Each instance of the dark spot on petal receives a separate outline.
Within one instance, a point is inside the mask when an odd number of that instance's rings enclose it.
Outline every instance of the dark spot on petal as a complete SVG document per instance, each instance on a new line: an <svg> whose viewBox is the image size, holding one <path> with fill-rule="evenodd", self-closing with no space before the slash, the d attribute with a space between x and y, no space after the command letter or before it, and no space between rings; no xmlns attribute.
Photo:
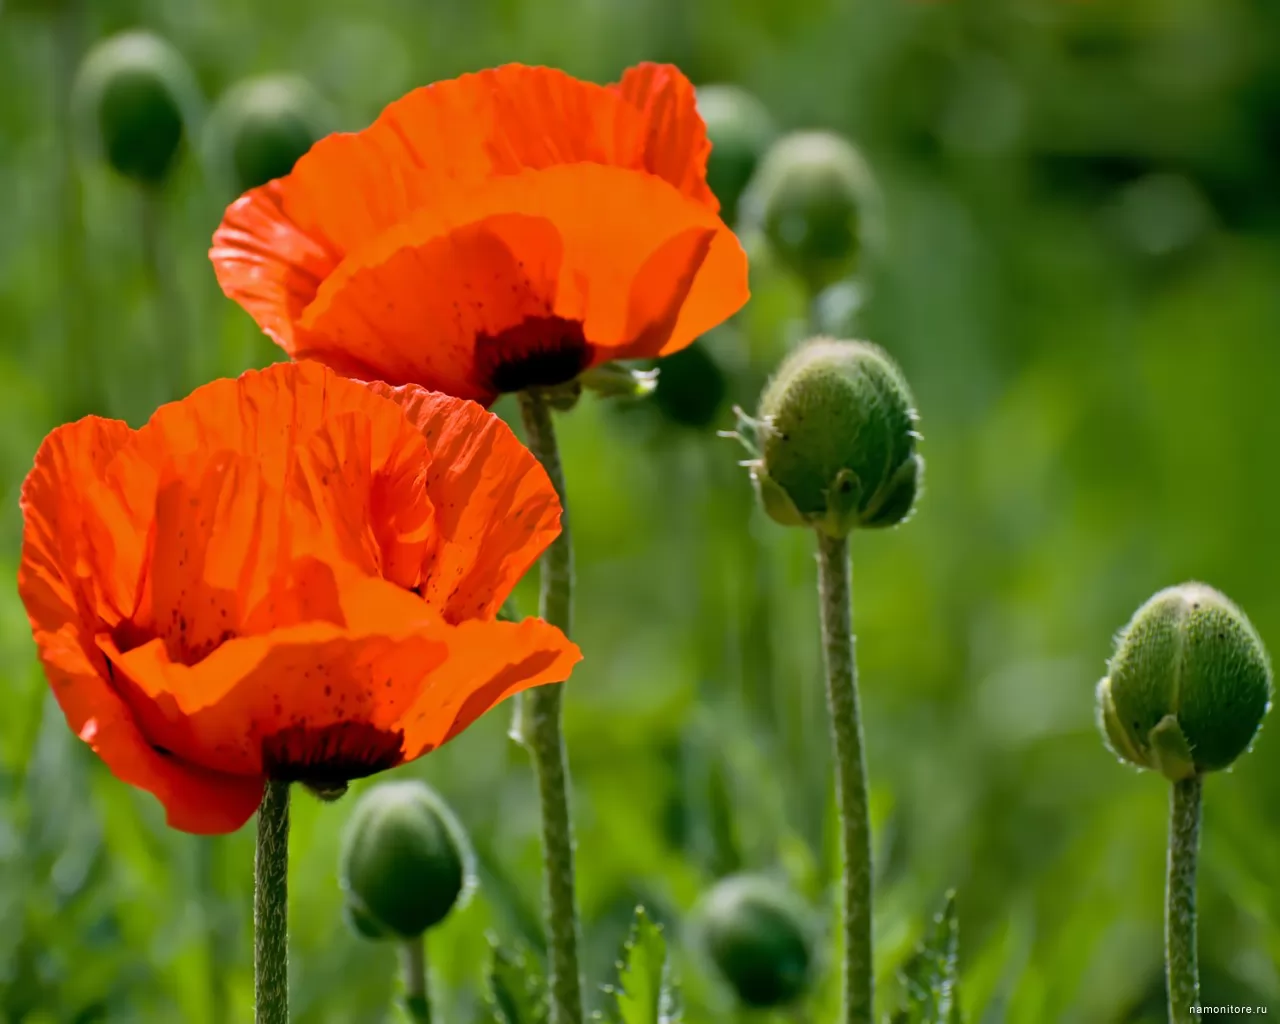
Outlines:
<svg viewBox="0 0 1280 1024"><path fill-rule="evenodd" d="M499 392L516 392L532 387L548 387L573 381L590 363L592 352L584 334L582 323L554 316L528 317L518 324L494 335L482 334L477 337L475 354L477 378Z"/></svg>
<svg viewBox="0 0 1280 1024"><path fill-rule="evenodd" d="M339 722L326 726L294 725L263 738L262 755L265 775L276 780L304 783L314 790L328 792L338 790L351 780L365 777L398 765L403 757L403 730L387 731L362 722Z"/></svg>

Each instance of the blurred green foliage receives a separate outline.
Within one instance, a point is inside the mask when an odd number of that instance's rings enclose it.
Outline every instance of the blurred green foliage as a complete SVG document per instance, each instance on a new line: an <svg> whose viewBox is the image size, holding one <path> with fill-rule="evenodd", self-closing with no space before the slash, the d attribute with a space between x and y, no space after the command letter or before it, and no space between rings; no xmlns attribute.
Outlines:
<svg viewBox="0 0 1280 1024"><path fill-rule="evenodd" d="M94 410L138 423L173 392L170 353L181 351L187 386L279 357L217 288L204 251L228 195L188 150L161 202L167 284L180 296L181 327L162 327L140 236L141 196L68 145L68 86L80 53L106 33L143 26L169 39L192 63L208 103L251 73L303 74L353 128L412 86L503 61L546 62L603 82L639 59L675 60L698 82L735 82L761 97L781 129L834 128L859 142L883 191L886 238L849 316L903 365L920 405L929 480L917 514L903 529L855 538L855 602L877 835L878 968L887 1001L945 889L958 889L960 999L972 1022L1132 1024L1162 1020L1161 909L1166 783L1120 766L1101 747L1092 701L1114 630L1159 586L1199 577L1229 593L1280 650L1280 546L1275 541L1280 359L1280 7L1271 0L456 0L277 0L10 0L0 16L0 557L12 581L20 543L17 491L41 436L60 420ZM810 537L772 526L756 509L734 445L714 437L805 329L807 297L752 238L754 302L705 344L724 370L727 400L704 429L662 419L660 406L623 408L589 400L561 421L580 563L579 639L587 656L570 685L567 730L573 762L589 990L600 1007L638 901L666 924L690 1022L735 1019L724 994L682 940L685 915L715 878L743 869L785 877L828 918L835 844ZM210 842L166 830L155 801L116 782L66 728L42 681L16 592L0 590L0 1020L235 1022L249 1017L251 830ZM539 948L534 786L500 709L450 746L396 774L428 779L455 807L476 845L481 891L431 937L431 971L446 1021L481 1020L489 932ZM1273 723L1233 772L1208 780L1200 883L1204 1001L1280 1007L1280 743ZM291 863L294 1008L301 1024L392 1020L394 957L344 928L336 873L339 833L353 801L325 805L298 795ZM830 973L797 1021L830 1020L836 994Z"/></svg>

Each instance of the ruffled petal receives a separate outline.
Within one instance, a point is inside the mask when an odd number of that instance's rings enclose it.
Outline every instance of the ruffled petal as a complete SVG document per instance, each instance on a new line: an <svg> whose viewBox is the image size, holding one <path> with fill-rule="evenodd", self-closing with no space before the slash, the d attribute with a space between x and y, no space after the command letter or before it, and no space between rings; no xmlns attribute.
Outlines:
<svg viewBox="0 0 1280 1024"><path fill-rule="evenodd" d="M381 573L404 587L414 587L432 540L432 509L421 482L431 457L424 439L396 405L316 364L283 364L200 388L182 402L162 407L111 467L130 461L162 478L151 577L152 587L138 617L139 625L154 624L161 632L195 630L186 656L171 648L173 658L191 663L231 633L252 633L314 617L329 620L335 576L318 563L336 561L360 575Z"/></svg>
<svg viewBox="0 0 1280 1024"><path fill-rule="evenodd" d="M509 65L420 88L394 102L364 131L323 138L298 161L290 175L248 193L230 207L215 233L210 254L222 290L246 308L269 336L291 354L297 354L296 323L325 280L341 260L420 211L441 204L441 196L490 178L565 165L593 164L652 174L713 213L719 208L704 179L709 146L690 83L674 66L647 64L631 69L617 86L606 87L584 82L552 68Z"/></svg>
<svg viewBox="0 0 1280 1024"><path fill-rule="evenodd" d="M188 761L176 748L169 748L142 732L132 709L108 681L106 664L97 650L86 650L77 635L77 627L69 625L55 633L37 632L36 639L46 676L72 731L92 748L119 780L152 793L163 804L170 827L198 834L217 834L235 831L250 818L260 804L264 779L259 775L239 775L210 771Z"/></svg>
<svg viewBox="0 0 1280 1024"><path fill-rule="evenodd" d="M434 455L425 479L426 491L436 511L435 525L440 541L423 564L420 593L449 622L492 618L521 578L560 531L561 504L545 469L502 420L475 403L411 386L392 388L385 384L371 384L370 388L400 405L410 421L421 431Z"/></svg>
<svg viewBox="0 0 1280 1024"><path fill-rule="evenodd" d="M324 285L303 319L305 356L341 364L344 353L391 383L408 382L488 402L500 391L570 380L586 367L616 357L647 357L678 350L737 311L748 299L746 256L734 235L715 214L651 175L580 163L496 178L419 213L349 258ZM520 328L543 319L550 333L541 338Z"/></svg>
<svg viewBox="0 0 1280 1024"><path fill-rule="evenodd" d="M285 210L285 182L279 179L248 192L229 207L213 237L210 255L218 282L226 295L240 304L252 316L262 330L287 352L293 353L293 325L314 296L320 284L339 263L343 255L313 226L309 232Z"/></svg>
<svg viewBox="0 0 1280 1024"><path fill-rule="evenodd" d="M405 738L406 761L422 755L455 737L496 704L530 687L565 681L581 658L581 652L561 631L543 621L531 618L519 623L473 620L455 627L451 635L449 659L434 670L415 704L405 714L402 722Z"/></svg>
<svg viewBox="0 0 1280 1024"><path fill-rule="evenodd" d="M226 642L195 666L173 661L160 640L124 652L108 637L99 638L99 646L112 665L117 682L150 737L210 770L242 775L263 773L305 781L346 781L399 764L403 736L397 737L399 717L414 703L431 672L449 657L448 626L415 595L381 579L346 582L340 591L341 623L310 622ZM346 749L327 766L320 764L323 748L342 739L346 727L346 740L360 739L364 750Z"/></svg>
<svg viewBox="0 0 1280 1024"><path fill-rule="evenodd" d="M645 128L639 164L646 170L675 186L679 191L715 212L719 211L719 201L706 183L706 166L711 147L704 122L697 109L695 87L676 66L646 62L627 70L614 88L628 103L641 112Z"/></svg>
<svg viewBox="0 0 1280 1024"><path fill-rule="evenodd" d="M118 454L130 443L135 433L124 422L89 417L55 429L42 444L22 488L20 503L24 519L22 562L19 571L19 589L34 627L55 631L68 621L82 622L91 634L102 621L109 629L133 612L149 528L146 502L154 490L147 479L130 478L115 471Z"/></svg>
<svg viewBox="0 0 1280 1024"><path fill-rule="evenodd" d="M369 367L371 376L392 384L429 382L434 389L489 404L497 396L489 381L477 372L476 338L496 335L529 317L582 313L582 299L571 278L562 285L563 244L554 223L519 213L499 213L423 241L409 224L389 231L354 259L346 261L322 286L315 302L305 312L299 330L298 356L342 368Z"/></svg>

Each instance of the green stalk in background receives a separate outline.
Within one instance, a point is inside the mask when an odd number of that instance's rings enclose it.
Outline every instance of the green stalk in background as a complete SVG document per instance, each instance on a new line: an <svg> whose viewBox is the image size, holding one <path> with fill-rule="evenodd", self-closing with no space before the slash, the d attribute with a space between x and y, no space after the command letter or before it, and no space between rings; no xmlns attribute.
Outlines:
<svg viewBox="0 0 1280 1024"><path fill-rule="evenodd" d="M1272 685L1269 658L1264 645L1243 611L1218 591L1198 582L1165 589L1146 601L1120 633L1107 673L1097 687L1099 721L1109 747L1121 759L1164 775L1172 785L1168 845L1165 936L1169 1011L1172 1024L1197 1024L1201 1020L1197 947L1196 878L1204 773L1226 769L1249 749L1270 704Z"/></svg>
<svg viewBox="0 0 1280 1024"><path fill-rule="evenodd" d="M130 31L102 40L88 53L77 74L72 99L74 118L100 156L115 171L138 187L141 199L139 225L145 272L157 310L158 332L156 358L165 366L165 400L175 399L185 394L188 339L172 274L172 256L162 250L162 197L177 163L195 111L200 104L198 84L182 55L163 39L145 31Z"/></svg>
<svg viewBox="0 0 1280 1024"><path fill-rule="evenodd" d="M255 857L254 922L255 1024L289 1024L288 931L288 845L290 792L288 782L269 780L267 784L257 820L257 841Z"/></svg>
<svg viewBox="0 0 1280 1024"><path fill-rule="evenodd" d="M880 349L866 343L820 339L803 344L783 363L762 395L758 420L741 415L737 435L755 458L748 464L761 503L770 517L784 525L813 529L817 537L821 618L842 845L843 1021L847 1024L871 1024L875 1017L872 930L872 853L867 778L860 717L852 617L849 535L854 529L885 528L906 520L913 508L921 483L924 462L916 452L916 416L910 391L898 367Z"/></svg>
<svg viewBox="0 0 1280 1024"><path fill-rule="evenodd" d="M401 959L405 990L404 1003L407 1015L416 1024L431 1024L432 1017L428 981L425 933L401 942Z"/></svg>
<svg viewBox="0 0 1280 1024"><path fill-rule="evenodd" d="M575 888L574 847L570 807L568 760L562 730L563 683L536 687L523 695L523 738L533 758L541 806L546 929L547 933L552 1024L581 1024L584 1015L578 950L580 934ZM546 470L560 498L562 506L561 532L541 557L540 617L571 636L573 555L565 481L549 401L542 392L526 390L518 395L528 446Z"/></svg>

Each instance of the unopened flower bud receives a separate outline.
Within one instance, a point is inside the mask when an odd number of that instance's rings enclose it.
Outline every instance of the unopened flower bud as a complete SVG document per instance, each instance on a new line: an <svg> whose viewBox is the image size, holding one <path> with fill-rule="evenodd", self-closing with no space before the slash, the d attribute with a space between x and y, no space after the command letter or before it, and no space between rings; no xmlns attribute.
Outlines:
<svg viewBox="0 0 1280 1024"><path fill-rule="evenodd" d="M198 87L187 63L169 43L147 31L131 31L105 39L94 47L86 57L77 76L73 99L76 121L108 164L121 174L143 184L153 186L163 183L175 164L190 115L198 105Z"/></svg>
<svg viewBox="0 0 1280 1024"><path fill-rule="evenodd" d="M743 199L743 222L762 227L779 259L804 280L813 294L856 271L875 216L876 194L871 172L856 149L846 139L826 131L807 131L784 136L769 150Z"/></svg>
<svg viewBox="0 0 1280 1024"><path fill-rule="evenodd" d="M1156 593L1136 613L1120 635L1107 674L1097 686L1099 720L1109 746L1121 759L1160 772L1173 782L1228 767L1250 746L1270 705L1271 668L1265 647L1245 614L1221 593L1201 583L1188 583Z"/></svg>
<svg viewBox="0 0 1280 1024"><path fill-rule="evenodd" d="M705 897L696 917L699 940L705 954L744 1005L755 1007L776 1007L792 1003L807 990L814 976L814 935L807 911L788 890L764 877L741 875L722 879Z"/></svg>
<svg viewBox="0 0 1280 1024"><path fill-rule="evenodd" d="M362 795L346 825L340 857L340 882L346 897L346 916L353 930L368 938L413 938L443 921L471 882L469 843L459 823L437 795L420 781L382 783Z"/></svg>
<svg viewBox="0 0 1280 1024"><path fill-rule="evenodd" d="M915 450L919 438L912 395L900 369L882 349L865 342L819 339L806 342L784 361L762 395L758 421L741 420L739 435L758 457L748 464L765 512L782 525L813 527L837 538L856 528L879 528L897 525L909 515L922 485L923 459Z"/></svg>
<svg viewBox="0 0 1280 1024"><path fill-rule="evenodd" d="M653 401L666 420L678 426L696 429L705 429L714 421L724 402L728 388L727 376L717 359L704 340L700 340L662 360Z"/></svg>
<svg viewBox="0 0 1280 1024"><path fill-rule="evenodd" d="M731 226L736 219L739 200L752 177L761 159L776 136L776 127L765 105L753 95L736 86L727 84L712 84L697 88L697 108L707 127L707 134L712 146L707 165L707 183L721 203L721 216Z"/></svg>
<svg viewBox="0 0 1280 1024"><path fill-rule="evenodd" d="M231 88L219 101L209 121L207 147L211 159L240 193L288 174L298 159L330 129L330 114L322 100L306 80L294 75L268 75L246 80Z"/></svg>

